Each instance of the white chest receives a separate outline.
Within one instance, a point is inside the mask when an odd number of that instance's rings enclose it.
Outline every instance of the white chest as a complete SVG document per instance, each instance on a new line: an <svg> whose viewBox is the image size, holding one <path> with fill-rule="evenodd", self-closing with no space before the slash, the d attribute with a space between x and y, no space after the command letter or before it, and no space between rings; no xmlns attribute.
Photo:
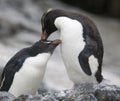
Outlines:
<svg viewBox="0 0 120 101"><path fill-rule="evenodd" d="M60 32L60 37L62 41L61 47L61 51L63 59L64 62L66 67L69 78L75 83L85 82L90 80L91 78L91 77L85 74L81 67L79 63L78 57L81 52L82 52L86 44L83 37L83 28L81 24L81 23L76 20L72 20L72 19L65 17L60 17L55 20L55 24L58 29Z"/></svg>
<svg viewBox="0 0 120 101"><path fill-rule="evenodd" d="M76 69L77 70L81 71L79 70L80 69L80 66L78 61L78 57L80 53L84 49L85 43L83 38L83 31L82 31L82 27L80 23L77 23L75 22L75 23L72 22L71 25L69 24L67 24L71 26L65 27L65 29L63 28L60 33L61 33L60 39L61 38L62 41L62 44L61 44L61 52L62 52L62 56L65 63L66 67L70 68L68 69L68 72L69 70L74 71ZM72 27L71 25L73 25ZM74 23L72 24L72 23ZM73 67L75 67L73 68ZM75 69L73 70L73 69ZM77 68L76 67L77 67ZM73 72L72 73L73 73Z"/></svg>
<svg viewBox="0 0 120 101"><path fill-rule="evenodd" d="M22 67L19 71L19 72L16 73L14 77L13 82L9 90L9 92L16 96L18 96L22 94L35 94L39 87L44 75L46 67L47 62L50 56L50 54L46 53L42 53L44 54L40 54L35 57L31 57L25 60L25 61Z"/></svg>
<svg viewBox="0 0 120 101"><path fill-rule="evenodd" d="M55 25L56 25L60 32L60 37L62 41L61 48L63 55L65 52L66 56L68 53L70 57L72 55L74 56L75 54L75 56L79 54L84 48L85 44L83 36L83 28L81 24L81 23L76 20L73 20L69 18L65 17L58 17L55 21Z"/></svg>

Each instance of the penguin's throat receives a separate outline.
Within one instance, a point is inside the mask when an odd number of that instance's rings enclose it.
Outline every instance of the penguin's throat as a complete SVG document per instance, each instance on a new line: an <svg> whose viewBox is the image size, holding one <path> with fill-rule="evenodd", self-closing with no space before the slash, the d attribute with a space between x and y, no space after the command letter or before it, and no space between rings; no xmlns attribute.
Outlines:
<svg viewBox="0 0 120 101"><path fill-rule="evenodd" d="M66 17L58 17L57 19L56 17L55 24L55 25L58 29L60 33L62 39L67 38L77 39L81 37L83 37L83 29L82 24L78 21L77 20Z"/></svg>

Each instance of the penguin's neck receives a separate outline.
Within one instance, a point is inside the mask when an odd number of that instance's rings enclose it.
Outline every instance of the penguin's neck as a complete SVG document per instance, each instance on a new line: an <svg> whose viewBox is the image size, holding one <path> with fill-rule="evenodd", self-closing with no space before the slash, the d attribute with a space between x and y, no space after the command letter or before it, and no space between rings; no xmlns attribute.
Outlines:
<svg viewBox="0 0 120 101"><path fill-rule="evenodd" d="M71 19L67 17L59 17L57 18L56 18L55 22L55 26L57 27L60 32L60 37L62 41L62 44L60 45L64 46L64 49L68 47L70 47L68 48L72 47L72 49L81 48L78 50L82 50L83 49L85 44L83 36L83 29L82 25L79 21L72 19ZM79 46L81 47L78 47Z"/></svg>
<svg viewBox="0 0 120 101"><path fill-rule="evenodd" d="M29 57L28 60L27 58L24 64L25 67L28 67L33 68L37 70L41 70L41 71L45 69L47 62L50 56L50 53L41 53L33 57Z"/></svg>
<svg viewBox="0 0 120 101"><path fill-rule="evenodd" d="M61 46L61 50L63 59L65 64L67 65L68 62L68 64L72 61L78 61L74 59L78 59L75 57L78 57L80 53L84 48L85 46L85 42L83 36L83 29L82 25L79 21L65 17L58 17L57 19L56 17L55 24L56 26L60 32L60 37L62 41ZM73 58L68 58L71 57ZM74 60L71 60L72 59Z"/></svg>
<svg viewBox="0 0 120 101"><path fill-rule="evenodd" d="M56 17L55 24L56 28L57 27L60 32L60 36L62 40L63 44L65 42L63 41L70 43L68 42L76 41L75 43L76 43L78 39L79 41L82 40L83 40L83 28L80 22L76 20L68 18L69 17L58 17L57 19Z"/></svg>

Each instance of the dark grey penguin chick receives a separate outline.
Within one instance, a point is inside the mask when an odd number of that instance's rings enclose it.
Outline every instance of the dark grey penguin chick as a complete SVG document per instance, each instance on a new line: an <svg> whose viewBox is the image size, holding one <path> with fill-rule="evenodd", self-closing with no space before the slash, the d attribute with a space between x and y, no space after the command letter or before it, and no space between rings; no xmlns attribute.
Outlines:
<svg viewBox="0 0 120 101"><path fill-rule="evenodd" d="M16 96L18 96L22 94L35 94L39 87L44 75L47 63L54 50L61 42L59 39L58 40L50 41L41 41L41 40L35 43L33 46L26 48L23 49L17 53L9 60L4 69L2 75L2 81L0 87L0 91L7 91L11 93Z"/></svg>

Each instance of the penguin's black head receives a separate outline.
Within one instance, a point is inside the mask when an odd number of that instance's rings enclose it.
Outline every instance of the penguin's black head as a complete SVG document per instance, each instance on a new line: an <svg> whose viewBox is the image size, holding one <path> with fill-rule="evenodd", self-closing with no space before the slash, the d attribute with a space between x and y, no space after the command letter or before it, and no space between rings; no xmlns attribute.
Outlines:
<svg viewBox="0 0 120 101"><path fill-rule="evenodd" d="M48 53L52 54L54 50L61 42L61 40L57 39L53 41L42 40L44 41L41 40L35 43L31 48L30 54L33 56L34 56L40 53Z"/></svg>
<svg viewBox="0 0 120 101"><path fill-rule="evenodd" d="M63 10L55 9L56 10L51 10L44 13L41 19L42 29L42 33L41 40L46 40L49 36L50 34L57 30L56 26L54 24L56 18L61 16L65 16L65 12Z"/></svg>

